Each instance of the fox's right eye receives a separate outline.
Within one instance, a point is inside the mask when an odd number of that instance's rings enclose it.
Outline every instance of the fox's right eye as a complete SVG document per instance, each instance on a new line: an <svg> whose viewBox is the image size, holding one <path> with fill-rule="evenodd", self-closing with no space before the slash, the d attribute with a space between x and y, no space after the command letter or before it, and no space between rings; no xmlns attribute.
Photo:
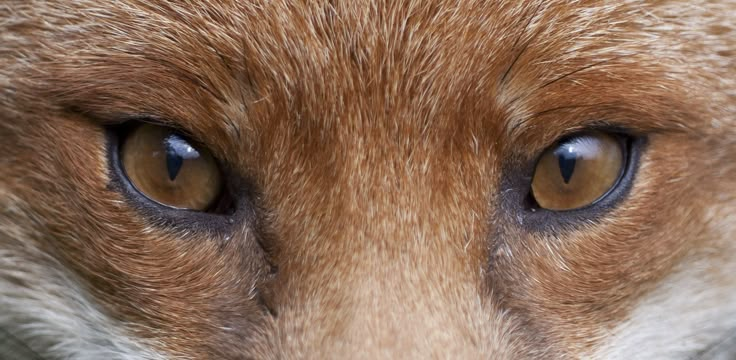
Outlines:
<svg viewBox="0 0 736 360"><path fill-rule="evenodd" d="M120 158L122 168L127 178L136 190L149 199L172 208L205 211L213 207L223 192L223 176L216 161L206 148L196 144L172 129L150 124L143 124L136 127L121 139Z"/></svg>

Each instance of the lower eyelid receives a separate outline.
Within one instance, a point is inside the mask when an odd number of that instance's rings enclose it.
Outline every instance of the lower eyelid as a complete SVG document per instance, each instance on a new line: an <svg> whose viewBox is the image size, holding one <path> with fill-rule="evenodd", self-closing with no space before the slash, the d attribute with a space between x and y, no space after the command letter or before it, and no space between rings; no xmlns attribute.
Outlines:
<svg viewBox="0 0 736 360"><path fill-rule="evenodd" d="M236 194L231 191L230 182L237 181L238 177L227 176L225 185L226 193L221 199L204 212L173 208L159 204L147 198L127 180L127 176L120 165L120 142L126 131L130 131L131 124L125 124L121 126L113 126L105 128L107 142L108 164L111 176L109 188L122 195L130 211L138 213L142 220L176 231L180 231L208 234L225 239L235 228L242 227L244 222L248 223L251 215L249 196L245 194ZM237 190L248 188L248 186L237 186Z"/></svg>
<svg viewBox="0 0 736 360"><path fill-rule="evenodd" d="M592 204L578 209L559 211L548 210L540 207L536 204L530 191L533 170L537 163L536 159L529 161L526 166L521 166L517 163L509 163L503 167L501 185L503 193L498 204L509 222L532 232L549 232L556 233L573 229L584 224L590 224L605 216L629 197L639 170L640 159L647 146L647 136L613 132L625 152L621 173L616 183L605 194Z"/></svg>

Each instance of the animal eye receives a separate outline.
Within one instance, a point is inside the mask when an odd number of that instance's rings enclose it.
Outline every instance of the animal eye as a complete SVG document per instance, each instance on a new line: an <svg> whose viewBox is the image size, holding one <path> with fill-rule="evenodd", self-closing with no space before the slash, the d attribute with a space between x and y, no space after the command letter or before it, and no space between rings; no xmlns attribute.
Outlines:
<svg viewBox="0 0 736 360"><path fill-rule="evenodd" d="M540 208L558 211L578 209L592 204L601 199L616 186L623 174L626 162L626 150L622 141L617 137L599 132L591 132L564 139L545 151L539 159L535 169L531 185L533 198Z"/></svg>
<svg viewBox="0 0 736 360"><path fill-rule="evenodd" d="M120 154L123 170L134 187L146 197L161 204L180 209L205 211L217 201L223 189L223 177L215 159L207 150L193 143L183 136L168 128L149 124L144 124L135 128L122 139Z"/></svg>

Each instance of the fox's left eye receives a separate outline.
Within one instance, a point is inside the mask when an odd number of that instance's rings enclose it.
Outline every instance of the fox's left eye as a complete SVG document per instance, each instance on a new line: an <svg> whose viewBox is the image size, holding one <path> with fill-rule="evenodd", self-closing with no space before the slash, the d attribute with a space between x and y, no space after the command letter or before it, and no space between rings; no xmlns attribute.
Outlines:
<svg viewBox="0 0 736 360"><path fill-rule="evenodd" d="M144 124L135 128L122 139L120 155L122 168L128 179L139 192L151 200L173 208L203 211L213 206L219 198L223 188L223 178L217 163L210 152L169 128L148 124Z"/></svg>
<svg viewBox="0 0 736 360"><path fill-rule="evenodd" d="M627 159L625 142L616 136L600 132L590 132L564 139L545 151L539 159L535 169L531 185L532 191L531 195L538 206L545 209L559 211L578 209L593 204L607 195L617 184L623 175Z"/></svg>

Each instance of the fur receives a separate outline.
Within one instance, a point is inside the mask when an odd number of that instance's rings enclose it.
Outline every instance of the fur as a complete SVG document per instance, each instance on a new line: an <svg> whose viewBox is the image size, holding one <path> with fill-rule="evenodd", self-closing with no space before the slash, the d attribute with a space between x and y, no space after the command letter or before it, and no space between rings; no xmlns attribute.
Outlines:
<svg viewBox="0 0 736 360"><path fill-rule="evenodd" d="M0 9L0 326L48 358L187 359L389 358L601 358L689 359L706 352L736 332L736 242L736 25L736 0L512 1L119 1L5 0ZM229 182L244 203L227 221L212 215L146 211L122 189L108 157L111 126L133 119L145 119L181 129L209 148L227 170ZM645 138L632 185L618 202L569 215L525 212L520 205L535 158L560 137L590 127L615 128Z"/></svg>

